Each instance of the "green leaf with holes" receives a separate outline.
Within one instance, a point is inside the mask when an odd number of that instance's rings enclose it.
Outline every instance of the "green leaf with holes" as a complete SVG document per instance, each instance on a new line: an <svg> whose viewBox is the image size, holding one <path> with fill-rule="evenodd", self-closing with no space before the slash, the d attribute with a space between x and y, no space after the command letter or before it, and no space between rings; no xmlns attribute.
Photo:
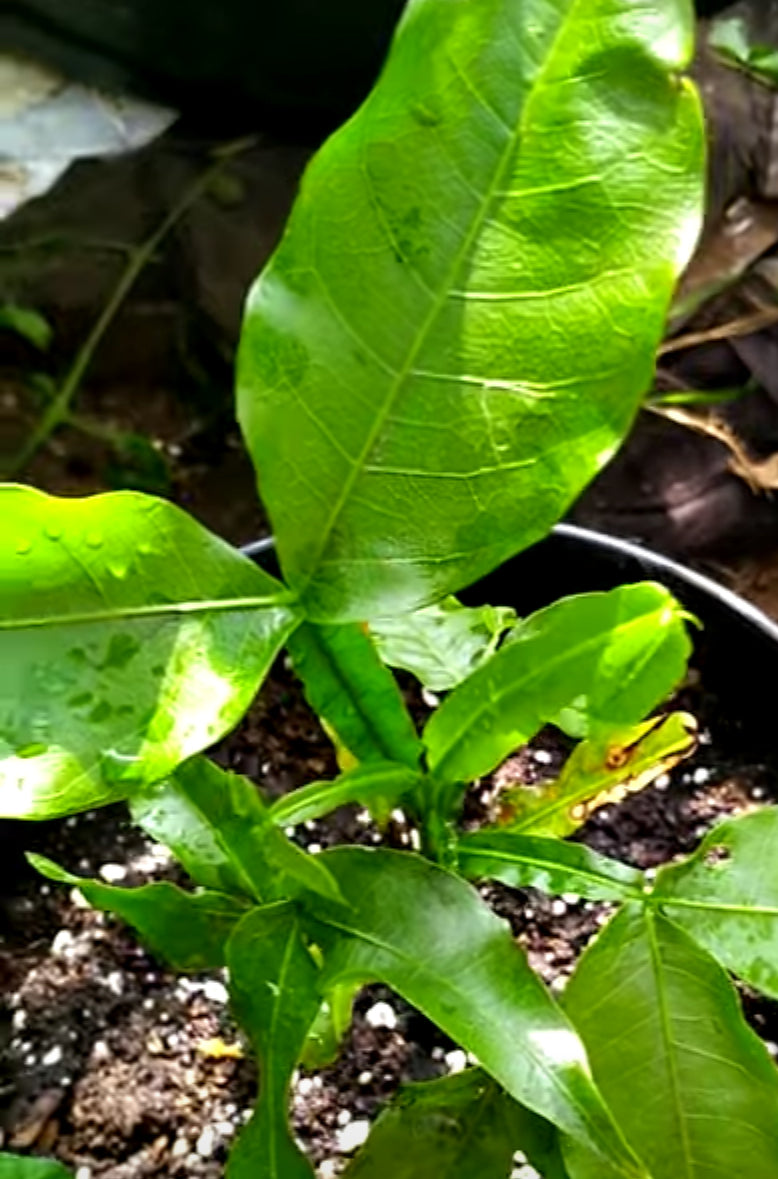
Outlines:
<svg viewBox="0 0 778 1179"><path fill-rule="evenodd" d="M450 691L494 653L503 637L516 623L516 613L512 608L487 606L467 607L452 596L439 603L410 613L373 621L369 629L383 660L390 666L409 671L431 692Z"/></svg>
<svg viewBox="0 0 778 1179"><path fill-rule="evenodd" d="M770 807L757 812L724 822L709 832L694 855L659 871L651 899L698 941L726 968L757 989L778 999L778 808Z"/></svg>
<svg viewBox="0 0 778 1179"><path fill-rule="evenodd" d="M690 0L580 0L575 2L410 0L382 76L364 105L322 148L306 172L285 236L249 297L239 355L238 410L288 583L301 594L311 618L340 621L389 616L434 602L474 581L544 534L619 446L650 383L671 293L696 240L702 211L704 138L698 97L679 75L692 57L693 24Z"/></svg>
<svg viewBox="0 0 778 1179"><path fill-rule="evenodd" d="M173 505L133 492L119 492L83 499L59 499L23 486L0 485L0 666L0 816L32 818L55 817L127 797L145 784L166 777L176 765L224 735L243 715L275 656L298 619L286 589Z"/></svg>
<svg viewBox="0 0 778 1179"><path fill-rule="evenodd" d="M778 1073L764 1045L744 1021L737 994L723 969L682 930L660 914L631 905L621 911L584 954L564 994L564 1006L586 1044L594 1075L630 1145L645 1163L653 1179L712 1179L747 1174L750 1179L775 1179L778 1156ZM576 1150L567 1158L572 1179L600 1175L596 1167L582 1172L571 1163Z"/></svg>
<svg viewBox="0 0 778 1179"><path fill-rule="evenodd" d="M500 805L505 824L512 832L563 837L572 834L601 806L622 801L627 795L642 790L695 750L697 727L693 716L685 713L671 713L639 724L613 729L605 735L580 742L573 751L556 779L531 786L510 787L500 795Z"/></svg>
<svg viewBox="0 0 778 1179"><path fill-rule="evenodd" d="M246 900L210 891L187 892L167 882L154 883L135 888L122 888L74 875L44 857L30 853L28 858L33 867L50 880L76 887L93 907L114 913L134 928L147 946L159 957L179 971L201 971L224 966L227 939L250 906Z"/></svg>

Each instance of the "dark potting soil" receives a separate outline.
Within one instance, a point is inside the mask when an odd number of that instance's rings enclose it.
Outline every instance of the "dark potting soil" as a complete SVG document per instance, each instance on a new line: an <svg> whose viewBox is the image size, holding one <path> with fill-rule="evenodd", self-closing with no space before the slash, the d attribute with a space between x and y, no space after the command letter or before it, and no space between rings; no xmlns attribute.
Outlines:
<svg viewBox="0 0 778 1179"><path fill-rule="evenodd" d="M54 823L9 827L2 856L5 881L0 949L1 1022L0 1129L7 1150L56 1155L82 1179L147 1179L164 1176L215 1179L222 1175L228 1147L251 1110L256 1074L229 1012L223 974L175 977L138 945L133 934L111 916L86 909L78 893L43 881L23 865L20 847L43 852L75 872L131 886L159 878L182 880L166 852L129 825L123 807L113 807ZM381 1107L401 1082L424 1079L465 1067L467 1057L424 1018L382 987L371 987L358 996L353 1024L337 1064L317 1072L298 1071L291 1098L295 1131L324 1179L338 1175ZM714 821L778 797L778 766L749 760L747 748L737 758L719 734L729 730L714 701L696 684L679 701L699 717L703 737L696 755L650 788L616 806L602 807L580 832L580 839L602 852L648 869L690 850ZM240 728L214 751L219 762L254 778L270 798L337 771L331 745L306 705L291 673L281 660ZM586 943L608 917L610 906L489 885L481 893L510 924L534 968L558 992ZM471 792L467 813L476 818L504 785L554 776L567 753L565 742L549 729ZM344 807L329 818L297 832L311 850L342 842L409 844L412 836L399 812L382 838L365 812ZM778 1038L778 1005L743 993L748 1017L773 1051ZM424 707L415 691L410 702L417 716Z"/></svg>

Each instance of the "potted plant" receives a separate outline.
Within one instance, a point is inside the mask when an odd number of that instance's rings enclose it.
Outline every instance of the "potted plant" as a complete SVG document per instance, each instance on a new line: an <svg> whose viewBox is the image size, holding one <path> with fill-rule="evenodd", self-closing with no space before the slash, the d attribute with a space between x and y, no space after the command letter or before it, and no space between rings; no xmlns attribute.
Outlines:
<svg viewBox="0 0 778 1179"><path fill-rule="evenodd" d="M288 1128L286 1094L298 1059L341 1035L357 988L380 980L426 1014L478 1062L476 1067L400 1098L353 1161L354 1177L404 1173L509 1176L520 1150L546 1178L710 1176L725 1170L773 1177L778 1159L778 1077L766 1051L744 1021L727 970L775 995L775 883L763 855L777 824L771 807L715 830L696 854L653 878L565 839L602 800L645 781L694 746L694 721L681 711L652 715L683 677L690 648L685 607L653 580L565 598L515 622L504 613L480 647L448 669L447 696L418 733L387 665L429 632L460 656L472 609L449 599L543 536L619 444L645 391L674 283L695 241L702 202L703 135L697 95L681 75L691 50L693 14L685 0L589 0L535 11L512 0L410 0L382 75L364 106L324 147L309 167L283 240L249 298L239 360L237 409L277 541L282 580L265 573L170 504L132 492L65 501L16 485L2 488L0 802L5 816L47 819L126 798L136 821L171 848L192 878L194 892L163 883L133 891L74 876L38 856L35 866L127 919L151 946L182 970L227 965L232 1003L260 1062L257 1110L236 1142L227 1175L302 1179L312 1172ZM251 782L222 770L201 753L238 721L283 646L348 768L268 805ZM619 909L578 965L561 1004L543 985L472 883L490 879L609 900ZM460 822L467 788L550 721L578 742L556 782L512 797L509 816L471 831ZM419 851L343 847L308 855L287 832L354 799L381 816L401 804L418 834ZM23 1177L32 1165L7 1155L0 1165ZM452 1163L449 1127L461 1136Z"/></svg>

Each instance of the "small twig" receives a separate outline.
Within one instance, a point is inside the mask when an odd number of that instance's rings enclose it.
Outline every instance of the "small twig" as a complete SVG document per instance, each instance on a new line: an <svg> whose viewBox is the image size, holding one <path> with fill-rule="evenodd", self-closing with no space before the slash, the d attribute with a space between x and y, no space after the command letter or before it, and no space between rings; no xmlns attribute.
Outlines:
<svg viewBox="0 0 778 1179"><path fill-rule="evenodd" d="M657 352L661 356L692 348L705 343L750 335L771 325L778 322L778 307L769 307L761 311L745 316L740 317L712 328L679 336L664 342Z"/></svg>
<svg viewBox="0 0 778 1179"><path fill-rule="evenodd" d="M23 470L56 429L67 420L71 403L99 345L132 287L167 235L229 161L256 141L246 139L219 149L216 160L186 191L151 235L131 252L126 266L102 311L77 353L56 396L45 410L39 422L4 473L5 478L12 478Z"/></svg>

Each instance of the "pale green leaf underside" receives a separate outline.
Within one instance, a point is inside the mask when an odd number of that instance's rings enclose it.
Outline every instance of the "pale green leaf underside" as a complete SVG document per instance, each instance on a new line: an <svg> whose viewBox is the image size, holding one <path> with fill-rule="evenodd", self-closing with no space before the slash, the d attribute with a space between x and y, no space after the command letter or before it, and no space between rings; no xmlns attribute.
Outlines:
<svg viewBox="0 0 778 1179"><path fill-rule="evenodd" d="M275 655L298 619L284 587L172 505L137 493L119 492L83 499L59 499L23 486L0 486L3 533L0 574L0 815L32 818L54 817L125 797L142 784L162 778L180 762L220 738L242 716Z"/></svg>
<svg viewBox="0 0 778 1179"><path fill-rule="evenodd" d="M437 604L413 612L371 622L370 633L381 657L389 666L409 671L429 690L435 692L447 691L457 686L496 650L502 637L516 622L516 613L512 608L487 606L467 607L452 596Z"/></svg>
<svg viewBox="0 0 778 1179"><path fill-rule="evenodd" d="M663 869L658 876L652 897L674 921L683 927L728 969L759 990L778 999L778 808L771 807L721 824L709 832L694 855L680 863Z"/></svg>
<svg viewBox="0 0 778 1179"><path fill-rule="evenodd" d="M653 1179L728 1179L741 1174L753 1179L774 1179L778 1171L778 1073L764 1046L742 1017L738 997L724 970L682 930L661 915L631 905L623 910L584 954L565 992L564 1005L585 1042L596 1080L632 1147L646 1164Z"/></svg>
<svg viewBox="0 0 778 1179"><path fill-rule="evenodd" d="M682 0L473 0L410 0L383 75L365 105L321 150L307 171L284 239L250 295L239 358L238 414L275 529L283 571L314 618L343 620L389 615L427 604L473 581L544 534L621 441L649 382L671 292L698 234L702 205L703 133L697 98L676 72L688 63L692 45L691 4Z"/></svg>

